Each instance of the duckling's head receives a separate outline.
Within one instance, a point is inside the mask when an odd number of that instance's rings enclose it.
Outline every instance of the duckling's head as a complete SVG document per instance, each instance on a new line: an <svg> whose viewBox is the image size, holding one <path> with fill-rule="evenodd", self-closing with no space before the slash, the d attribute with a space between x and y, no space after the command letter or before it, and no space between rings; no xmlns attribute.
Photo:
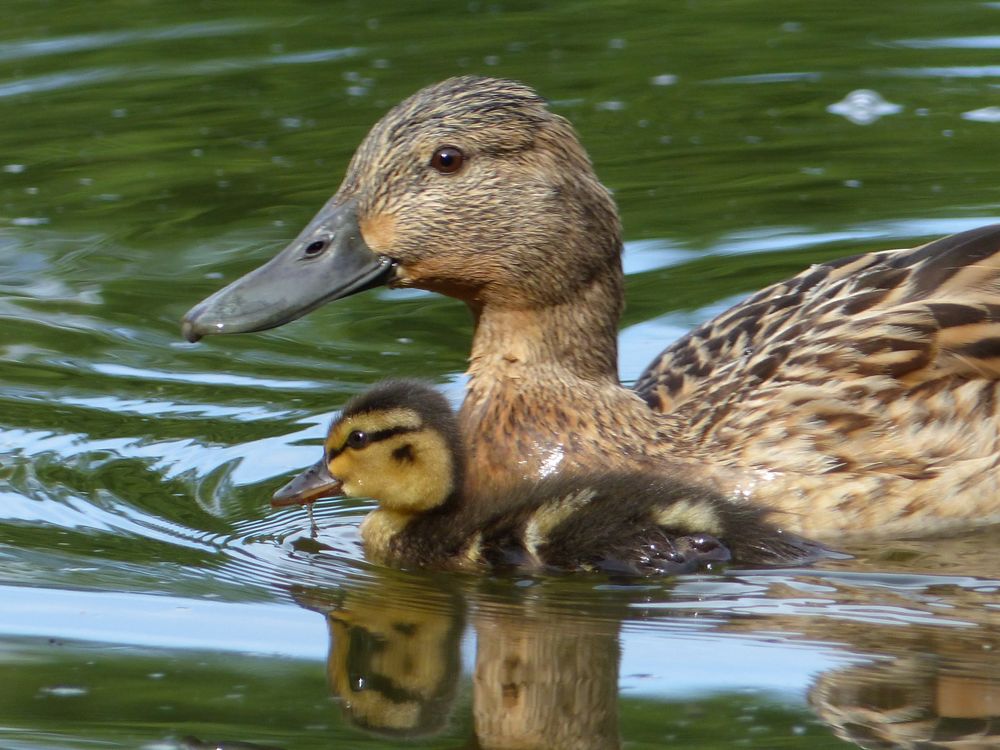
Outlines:
<svg viewBox="0 0 1000 750"><path fill-rule="evenodd" d="M325 442L323 458L276 492L272 498L272 505L309 504L322 497L341 495L376 499L383 509L406 514L420 513L444 505L461 487L463 460L459 429L453 410L443 396L426 384L408 379L384 382L349 401L331 426Z"/></svg>
<svg viewBox="0 0 1000 750"><path fill-rule="evenodd" d="M563 304L597 284L615 287L606 295L613 305L619 304L621 232L614 202L597 177L569 121L551 112L532 88L510 80L465 76L430 85L394 107L374 126L354 154L340 188L287 249L264 266L193 307L184 320L185 335L193 341L205 334L261 330L286 323L329 301L381 284L428 289L464 299L475 309L485 305L519 309Z"/></svg>

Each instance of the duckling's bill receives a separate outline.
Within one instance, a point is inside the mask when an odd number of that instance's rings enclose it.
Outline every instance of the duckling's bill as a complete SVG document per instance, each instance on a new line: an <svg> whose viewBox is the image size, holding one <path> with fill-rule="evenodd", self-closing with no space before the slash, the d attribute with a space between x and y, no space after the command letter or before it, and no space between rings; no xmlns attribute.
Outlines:
<svg viewBox="0 0 1000 750"><path fill-rule="evenodd" d="M337 496L343 494L342 483L331 475L325 460L321 460L298 475L274 493L271 500L272 507L281 507L293 505L310 505L321 498Z"/></svg>
<svg viewBox="0 0 1000 750"><path fill-rule="evenodd" d="M296 319L328 302L386 283L393 272L393 260L376 254L367 246L359 227L355 201L337 202L335 198L320 211L295 240L269 262L218 291L191 309L183 318L183 336L192 343L209 334L250 332L276 327Z"/></svg>

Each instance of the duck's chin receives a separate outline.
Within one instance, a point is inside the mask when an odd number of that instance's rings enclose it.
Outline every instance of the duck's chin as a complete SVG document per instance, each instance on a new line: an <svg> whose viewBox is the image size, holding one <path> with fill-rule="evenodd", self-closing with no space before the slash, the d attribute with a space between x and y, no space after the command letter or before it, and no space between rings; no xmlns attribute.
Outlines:
<svg viewBox="0 0 1000 750"><path fill-rule="evenodd" d="M439 294L463 301L471 305L481 301L483 292L481 285L472 283L468 280L459 280L444 278L437 278L422 269L408 266L403 262L392 260L393 266L391 274L385 283L389 288L398 289L418 289Z"/></svg>

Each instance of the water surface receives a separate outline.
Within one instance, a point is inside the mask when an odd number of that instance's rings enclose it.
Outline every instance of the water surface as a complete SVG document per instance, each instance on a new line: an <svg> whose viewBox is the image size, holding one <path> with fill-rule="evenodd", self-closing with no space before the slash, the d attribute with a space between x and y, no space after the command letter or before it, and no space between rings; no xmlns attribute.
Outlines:
<svg viewBox="0 0 1000 750"><path fill-rule="evenodd" d="M419 375L436 381L457 404L470 334L468 313L452 300L421 293L377 291L339 302L276 331L186 344L177 321L194 302L270 257L337 187L354 146L388 107L426 83L467 72L529 81L576 125L603 180L614 190L625 222L628 307L622 329L621 372L628 382L671 340L762 286L837 255L917 243L1000 218L997 145L1000 141L1000 4L962 0L897 0L848 9L800 0L661 3L429 2L57 3L10 0L0 34L0 606L0 747L18 748L345 747L447 747L934 747L959 738L992 745L1000 712L997 532L854 547L855 558L806 570L745 571L630 584L585 578L484 579L395 572L365 563L355 531L365 503L330 503L318 511L318 539L300 510L270 511L267 497L293 471L313 461L325 426L342 401L385 375Z"/></svg>

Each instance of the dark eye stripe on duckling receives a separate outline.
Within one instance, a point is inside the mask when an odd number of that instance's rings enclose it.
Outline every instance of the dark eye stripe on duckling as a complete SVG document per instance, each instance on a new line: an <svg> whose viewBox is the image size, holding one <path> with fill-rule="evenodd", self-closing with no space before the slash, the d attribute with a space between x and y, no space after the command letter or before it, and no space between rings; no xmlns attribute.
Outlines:
<svg viewBox="0 0 1000 750"><path fill-rule="evenodd" d="M366 447L372 444L403 434L411 433L420 431L422 427L399 426L370 432L366 431L367 441ZM340 448L330 448L328 455L327 460L331 461L349 448L346 441ZM396 455L402 450L410 446L404 446L393 452L394 456L401 459L406 458L412 459L412 454L405 456ZM364 448L358 448L355 450L360 450Z"/></svg>

